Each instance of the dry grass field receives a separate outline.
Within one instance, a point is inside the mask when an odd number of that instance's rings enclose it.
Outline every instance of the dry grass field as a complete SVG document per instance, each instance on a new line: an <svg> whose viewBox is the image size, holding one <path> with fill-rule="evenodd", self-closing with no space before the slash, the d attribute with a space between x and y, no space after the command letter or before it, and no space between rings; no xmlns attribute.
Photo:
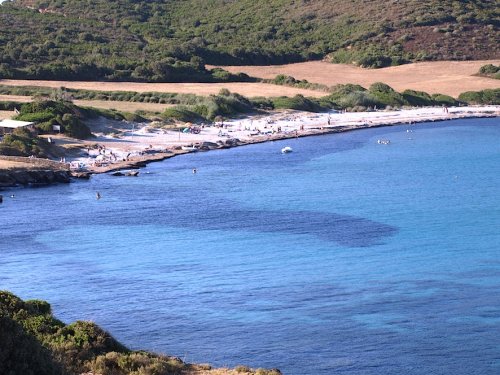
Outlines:
<svg viewBox="0 0 500 375"><path fill-rule="evenodd" d="M117 101L86 100L74 100L73 103L79 106L84 106L105 109L113 109L124 112L134 112L138 110L146 111L151 112L162 112L168 107L173 105L166 104L133 102Z"/></svg>
<svg viewBox="0 0 500 375"><path fill-rule="evenodd" d="M31 97L27 96L11 95L0 95L0 101L11 101L24 103L33 101L32 100Z"/></svg>
<svg viewBox="0 0 500 375"><path fill-rule="evenodd" d="M10 119L11 118L15 115L15 112L11 111L0 111L0 120L6 119Z"/></svg>
<svg viewBox="0 0 500 375"><path fill-rule="evenodd" d="M242 72L255 77L270 79L274 78L279 74L285 74L301 80L305 79L313 83L319 83L331 86L349 83L357 84L367 87L376 82L384 82L398 91L409 89L424 91L430 93L440 93L457 97L461 92L500 88L500 80L478 77L474 76L483 65L490 64L500 65L500 60L492 60L490 61L451 61L415 63L379 69L367 69L345 64L332 64L328 62L320 61L274 66L223 66L222 68L233 73Z"/></svg>
<svg viewBox="0 0 500 375"><path fill-rule="evenodd" d="M3 160L0 159L0 170L22 169L35 169L32 164L28 163L20 162L17 161Z"/></svg>

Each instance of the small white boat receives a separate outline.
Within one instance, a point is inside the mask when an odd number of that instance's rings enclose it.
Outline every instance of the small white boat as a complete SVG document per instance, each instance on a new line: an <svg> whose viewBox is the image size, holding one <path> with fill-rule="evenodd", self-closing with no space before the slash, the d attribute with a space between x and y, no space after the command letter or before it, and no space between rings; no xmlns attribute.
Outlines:
<svg viewBox="0 0 500 375"><path fill-rule="evenodd" d="M376 142L379 144L383 144L386 145L390 144L390 140L386 139L380 139Z"/></svg>
<svg viewBox="0 0 500 375"><path fill-rule="evenodd" d="M185 151L198 151L198 149L196 147L192 146L182 146L181 149Z"/></svg>
<svg viewBox="0 0 500 375"><path fill-rule="evenodd" d="M283 148L281 150L282 153L289 153L293 151L291 147L289 146L287 146Z"/></svg>

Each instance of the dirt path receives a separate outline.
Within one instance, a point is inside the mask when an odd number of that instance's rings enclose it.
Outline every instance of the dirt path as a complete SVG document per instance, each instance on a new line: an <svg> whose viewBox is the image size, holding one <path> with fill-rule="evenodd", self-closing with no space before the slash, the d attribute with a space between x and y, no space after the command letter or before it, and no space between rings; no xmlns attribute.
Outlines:
<svg viewBox="0 0 500 375"><path fill-rule="evenodd" d="M500 80L478 77L473 76L481 66L492 63L496 65L500 64L500 59L491 61L439 62L425 62L378 69L366 69L344 64L335 64L319 61L276 66L223 66L224 69L234 73L242 72L255 77L270 79L281 73L299 79L305 79L313 83L320 83L332 86L338 84L354 83L367 87L376 82L384 82L400 92L406 89L420 90L430 93L442 93L456 97L461 93L467 91L476 91L486 89L500 88Z"/></svg>
<svg viewBox="0 0 500 375"><path fill-rule="evenodd" d="M319 97L326 95L320 91L307 90L261 83L153 83L119 82L98 82L68 81L51 81L29 80L0 80L0 85L17 86L29 86L58 88L63 87L77 89L81 89L101 91L122 91L145 92L182 93L183 94L195 94L205 96L215 94L224 88L248 97L264 96L265 97L292 96L299 94L306 96Z"/></svg>
<svg viewBox="0 0 500 375"><path fill-rule="evenodd" d="M168 107L173 106L169 104L149 103L136 102L114 101L86 100L74 100L73 103L79 106L85 106L104 109L114 109L119 111L128 112L134 112L139 110L151 112L162 112Z"/></svg>

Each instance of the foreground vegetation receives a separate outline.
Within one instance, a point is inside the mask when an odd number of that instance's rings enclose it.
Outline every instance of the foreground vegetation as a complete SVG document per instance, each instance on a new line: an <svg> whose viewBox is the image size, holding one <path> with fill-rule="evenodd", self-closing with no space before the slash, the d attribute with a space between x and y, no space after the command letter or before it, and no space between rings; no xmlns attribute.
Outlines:
<svg viewBox="0 0 500 375"><path fill-rule="evenodd" d="M24 301L7 291L0 291L0 374L46 375L71 375L81 374L89 371L104 375L149 375L194 374L199 371L210 370L210 366L186 364L178 358L141 351L131 351L94 323L81 321L66 325L52 315L51 306L47 302L39 300ZM280 375L279 370L253 370L240 365L241 372L259 375Z"/></svg>
<svg viewBox="0 0 500 375"><path fill-rule="evenodd" d="M497 4L489 0L461 1L413 0L385 2L381 0L367 1L315 0L169 0L117 0L112 2L103 0L17 0L2 3L0 15L0 78L62 79L167 82L249 80L245 75L235 76L221 70L207 71L204 64L279 64L329 57L336 62L354 62L362 66L377 67L399 64L410 61L453 59L497 59L500 53L498 28L500 20Z"/></svg>

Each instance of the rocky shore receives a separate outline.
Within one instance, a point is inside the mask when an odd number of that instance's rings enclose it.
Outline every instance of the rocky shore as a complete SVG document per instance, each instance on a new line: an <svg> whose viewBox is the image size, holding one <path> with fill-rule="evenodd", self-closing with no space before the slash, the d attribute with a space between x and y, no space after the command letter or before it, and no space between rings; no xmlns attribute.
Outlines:
<svg viewBox="0 0 500 375"><path fill-rule="evenodd" d="M4 188L18 186L42 186L57 183L69 183L71 180L71 174L69 171L59 170L29 170L23 169L21 170L0 170L0 188Z"/></svg>

